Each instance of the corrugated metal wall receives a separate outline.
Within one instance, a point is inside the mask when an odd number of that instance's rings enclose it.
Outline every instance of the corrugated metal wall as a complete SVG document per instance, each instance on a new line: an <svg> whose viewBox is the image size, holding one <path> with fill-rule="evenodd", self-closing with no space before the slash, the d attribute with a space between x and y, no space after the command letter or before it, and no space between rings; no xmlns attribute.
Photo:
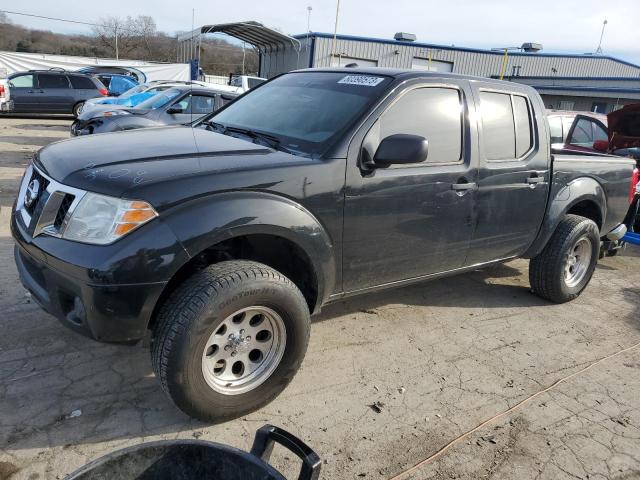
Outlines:
<svg viewBox="0 0 640 480"><path fill-rule="evenodd" d="M487 53L433 48L409 45L405 43L381 43L337 38L335 50L336 54L350 57L377 61L379 67L402 68L411 68L413 57L428 58L430 53L433 60L452 62L454 73L482 76L499 75L503 59L502 54ZM536 55L510 55L506 72L509 76L513 66L520 66L519 75L524 76L597 77L638 77L640 72L639 68L603 57L589 56L571 57ZM314 53L314 67L328 67L331 63L332 38L316 37Z"/></svg>

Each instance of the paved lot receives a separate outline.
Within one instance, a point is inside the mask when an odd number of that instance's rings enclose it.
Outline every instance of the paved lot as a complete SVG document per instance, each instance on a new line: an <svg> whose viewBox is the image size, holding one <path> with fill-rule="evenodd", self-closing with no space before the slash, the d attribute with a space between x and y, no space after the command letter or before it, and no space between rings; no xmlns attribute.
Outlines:
<svg viewBox="0 0 640 480"><path fill-rule="evenodd" d="M8 230L9 212L23 167L35 149L68 135L69 120L0 117L0 478L38 479L61 478L74 469L114 449L150 440L181 438L209 439L249 449L254 431L266 422L281 426L309 442L324 460L322 479L364 478L463 479L640 479L640 346L640 297L640 258L632 256L603 259L589 288L576 302L559 306L546 303L528 292L527 263L520 261L427 284L375 294L328 307L313 324L310 348L301 371L281 397L265 408L242 419L215 426L198 423L181 414L163 394L153 375L147 348L101 345L69 332L31 302L19 284L12 257L13 244ZM292 475L293 457L278 449L274 462ZM452 441L452 445L437 456L432 456ZM380 401L379 412L368 407ZM487 420L491 422L466 435Z"/></svg>

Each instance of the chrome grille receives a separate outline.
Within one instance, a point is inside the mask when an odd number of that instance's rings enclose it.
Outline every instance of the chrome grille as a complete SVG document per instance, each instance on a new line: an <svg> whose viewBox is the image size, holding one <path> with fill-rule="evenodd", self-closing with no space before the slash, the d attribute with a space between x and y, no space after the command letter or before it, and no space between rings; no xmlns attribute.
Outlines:
<svg viewBox="0 0 640 480"><path fill-rule="evenodd" d="M61 237L69 217L86 192L59 183L44 174L32 164L25 173L17 199L16 210L28 231L33 237L43 234ZM39 188L37 195L27 207L25 200L29 184L34 180L38 180Z"/></svg>

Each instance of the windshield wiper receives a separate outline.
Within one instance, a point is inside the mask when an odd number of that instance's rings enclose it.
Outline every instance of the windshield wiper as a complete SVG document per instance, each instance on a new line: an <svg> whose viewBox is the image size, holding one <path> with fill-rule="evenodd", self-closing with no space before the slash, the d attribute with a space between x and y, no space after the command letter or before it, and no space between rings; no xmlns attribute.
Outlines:
<svg viewBox="0 0 640 480"><path fill-rule="evenodd" d="M210 121L205 123L206 125L219 133L225 134L236 133L246 136L254 140L262 141L268 147L288 153L296 155L301 155L301 152L290 149L282 145L280 139L276 136L269 134L239 127L226 126L216 122Z"/></svg>

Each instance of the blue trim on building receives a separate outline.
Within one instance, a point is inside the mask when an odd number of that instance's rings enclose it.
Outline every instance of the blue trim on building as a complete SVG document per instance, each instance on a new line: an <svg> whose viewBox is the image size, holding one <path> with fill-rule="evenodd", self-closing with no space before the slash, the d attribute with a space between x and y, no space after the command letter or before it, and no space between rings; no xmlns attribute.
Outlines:
<svg viewBox="0 0 640 480"><path fill-rule="evenodd" d="M575 80L579 81L586 80L617 81L633 81L640 82L640 76L636 77L573 77L551 76L509 76L505 75L504 79L511 80L521 79L540 80ZM493 75L489 78L493 78L495 79L499 78L499 75Z"/></svg>
<svg viewBox="0 0 640 480"><path fill-rule="evenodd" d="M569 91L594 92L619 93L627 93L640 94L640 88L636 89L623 88L607 87L597 87L575 86L565 85L567 86L563 86L537 85L528 85L537 90L565 91Z"/></svg>
<svg viewBox="0 0 640 480"><path fill-rule="evenodd" d="M449 46L415 42L408 42L368 37L345 35L337 35L336 38L342 40L359 41L395 45L424 48L436 48L442 50L448 50L497 55L503 55L504 52L473 48ZM555 53L540 53L510 52L508 56L527 56L534 57L539 56L546 57L596 59L606 59L640 69L640 66L617 58L606 55L557 54ZM293 38L299 39L309 36L316 38L333 38L333 34L317 32L311 32L306 34L293 35Z"/></svg>

